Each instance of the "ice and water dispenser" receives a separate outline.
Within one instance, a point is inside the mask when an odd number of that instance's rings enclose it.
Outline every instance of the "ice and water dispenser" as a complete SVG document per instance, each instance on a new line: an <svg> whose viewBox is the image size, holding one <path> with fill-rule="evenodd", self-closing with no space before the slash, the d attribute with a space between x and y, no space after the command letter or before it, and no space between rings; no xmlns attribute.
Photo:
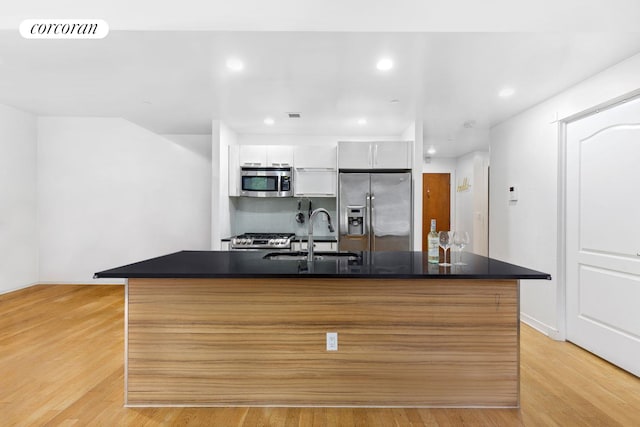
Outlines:
<svg viewBox="0 0 640 427"><path fill-rule="evenodd" d="M361 236L365 234L364 220L365 220L365 206L347 206L347 211L348 235L355 236Z"/></svg>

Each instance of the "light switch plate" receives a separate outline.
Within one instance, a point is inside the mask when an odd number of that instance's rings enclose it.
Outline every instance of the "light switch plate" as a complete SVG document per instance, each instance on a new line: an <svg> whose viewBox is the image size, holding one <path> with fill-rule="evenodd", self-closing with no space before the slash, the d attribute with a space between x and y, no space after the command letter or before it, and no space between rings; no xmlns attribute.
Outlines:
<svg viewBox="0 0 640 427"><path fill-rule="evenodd" d="M338 349L338 333L336 332L327 332L326 335L326 350L329 351L337 351Z"/></svg>

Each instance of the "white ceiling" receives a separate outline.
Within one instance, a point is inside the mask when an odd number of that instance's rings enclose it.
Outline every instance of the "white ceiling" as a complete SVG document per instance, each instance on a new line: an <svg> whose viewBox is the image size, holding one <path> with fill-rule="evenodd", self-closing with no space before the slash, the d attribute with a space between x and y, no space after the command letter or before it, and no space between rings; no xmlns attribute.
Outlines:
<svg viewBox="0 0 640 427"><path fill-rule="evenodd" d="M0 31L0 102L41 115L121 116L159 133L210 134L211 119L220 118L239 133L265 133L361 136L400 135L412 121L422 120L426 147L435 146L438 156L455 156L487 146L489 127L640 51L640 33L559 33L355 32L120 31L109 21L112 30L104 40L23 40L15 29ZM383 55L393 58L396 67L383 74L375 68L376 61ZM241 57L246 69L235 74L224 66L229 56ZM504 84L516 88L515 96L505 100L496 96ZM285 112L302 112L302 119L287 119ZM264 126L263 119L269 115L277 121L273 127ZM356 119L366 116L368 124L360 127ZM97 19L110 15L94 14Z"/></svg>
<svg viewBox="0 0 640 427"><path fill-rule="evenodd" d="M24 18L97 18L106 20L111 28L117 30L294 31L344 31L449 32L472 31L525 32L638 31L638 20L640 16L640 2L635 0L519 0L331 0L155 0L24 0L3 2L0 17L0 29L15 29Z"/></svg>

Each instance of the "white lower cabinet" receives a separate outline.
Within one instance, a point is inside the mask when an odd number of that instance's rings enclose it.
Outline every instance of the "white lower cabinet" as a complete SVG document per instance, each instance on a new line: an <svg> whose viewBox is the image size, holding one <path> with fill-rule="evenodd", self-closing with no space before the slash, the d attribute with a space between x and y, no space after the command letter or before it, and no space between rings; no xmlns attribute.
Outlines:
<svg viewBox="0 0 640 427"><path fill-rule="evenodd" d="M315 251L319 251L328 252L337 251L337 242L319 242L315 241L314 244ZM293 241L291 245L291 251L306 251L308 247L307 241L299 242L301 241ZM221 241L221 245L220 250L225 251L230 251L230 241Z"/></svg>
<svg viewBox="0 0 640 427"><path fill-rule="evenodd" d="M337 175L336 166L336 146L296 146L294 150L295 171L294 184L295 197L336 197L336 192Z"/></svg>
<svg viewBox="0 0 640 427"><path fill-rule="evenodd" d="M314 250L316 251L333 252L337 251L337 242L317 242L317 240L314 244ZM292 251L306 251L308 247L308 242L304 241L302 242L296 241L292 243Z"/></svg>
<svg viewBox="0 0 640 427"><path fill-rule="evenodd" d="M295 169L294 186L295 197L336 197L336 192L337 174L335 170L317 170Z"/></svg>

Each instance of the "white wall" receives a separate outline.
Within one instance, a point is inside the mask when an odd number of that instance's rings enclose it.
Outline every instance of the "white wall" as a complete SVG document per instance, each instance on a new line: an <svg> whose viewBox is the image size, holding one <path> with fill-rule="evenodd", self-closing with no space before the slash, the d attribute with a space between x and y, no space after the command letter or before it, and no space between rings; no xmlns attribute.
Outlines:
<svg viewBox="0 0 640 427"><path fill-rule="evenodd" d="M423 123L421 119L410 124L402 134L400 139L404 141L413 141L413 151L412 155L413 163L412 167L413 187L413 250L422 251L422 195L423 191L422 186L423 150Z"/></svg>
<svg viewBox="0 0 640 427"><path fill-rule="evenodd" d="M457 179L450 184L455 188L456 210L455 220L452 224L453 230L463 230L469 232L470 236L472 235L473 225L474 200L473 193L476 186L474 178L474 173L475 153L471 153L457 158L456 167L456 171ZM470 186L467 190L459 190L458 187L466 180ZM476 240L472 238L472 243Z"/></svg>
<svg viewBox="0 0 640 427"><path fill-rule="evenodd" d="M521 308L523 320L555 338L564 338L564 299L565 289L563 271L562 252L564 237L558 230L562 223L562 204L563 172L563 160L561 156L563 143L559 135L559 124L555 119L563 119L615 99L626 96L640 89L640 55L636 55L608 69L544 102L496 126L491 130L490 225L490 256L549 273L554 277L551 281L522 281L521 292ZM519 190L519 201L508 202L508 186L516 185Z"/></svg>
<svg viewBox="0 0 640 427"><path fill-rule="evenodd" d="M211 166L209 154L210 136L176 136L162 137L123 119L115 118L41 117L38 121L38 197L40 252L40 282L90 283L94 272L185 249L210 249Z"/></svg>
<svg viewBox="0 0 640 427"><path fill-rule="evenodd" d="M488 255L488 218L488 171L489 153L477 151L455 158L431 158L422 162L422 173L449 173L451 186L450 191L450 222L452 230L463 230L469 232L471 243L469 247L465 248L465 251L484 255ZM470 190L462 192L457 192L457 187L463 183L464 178L468 178L468 182L471 186Z"/></svg>
<svg viewBox="0 0 640 427"><path fill-rule="evenodd" d="M231 230L231 219L234 215L236 209L233 203L230 203L229 192L229 184L228 179L230 167L229 147L238 144L238 135L229 127L223 121L219 123L220 140L219 177L218 183L219 189L219 207L219 215L218 228L219 232L216 240L212 240L212 244L215 249L219 249L220 238L225 238L237 233ZM220 177L225 177L221 180Z"/></svg>
<svg viewBox="0 0 640 427"><path fill-rule="evenodd" d="M38 281L38 269L37 200L36 186L37 172L37 128L35 116L7 106L0 105L0 293L6 292L28 286Z"/></svg>
<svg viewBox="0 0 640 427"><path fill-rule="evenodd" d="M221 122L218 120L212 120L211 150L212 154L211 159L211 180L210 184L211 198L211 205L210 230L211 234L210 243L210 249L215 250L220 249L221 230L220 221L221 211L220 204L223 198L221 194L221 189L223 186L223 181L228 182L226 176L221 176L220 171L220 164L224 157L225 148L221 142Z"/></svg>
<svg viewBox="0 0 640 427"><path fill-rule="evenodd" d="M488 169L489 153L476 151L457 158L456 167L456 181L451 183L455 188L455 199L456 211L455 220L452 227L454 230L467 231L471 239L470 246L464 250L487 256L488 252ZM466 190L458 191L458 187L463 186L465 178L470 187Z"/></svg>

